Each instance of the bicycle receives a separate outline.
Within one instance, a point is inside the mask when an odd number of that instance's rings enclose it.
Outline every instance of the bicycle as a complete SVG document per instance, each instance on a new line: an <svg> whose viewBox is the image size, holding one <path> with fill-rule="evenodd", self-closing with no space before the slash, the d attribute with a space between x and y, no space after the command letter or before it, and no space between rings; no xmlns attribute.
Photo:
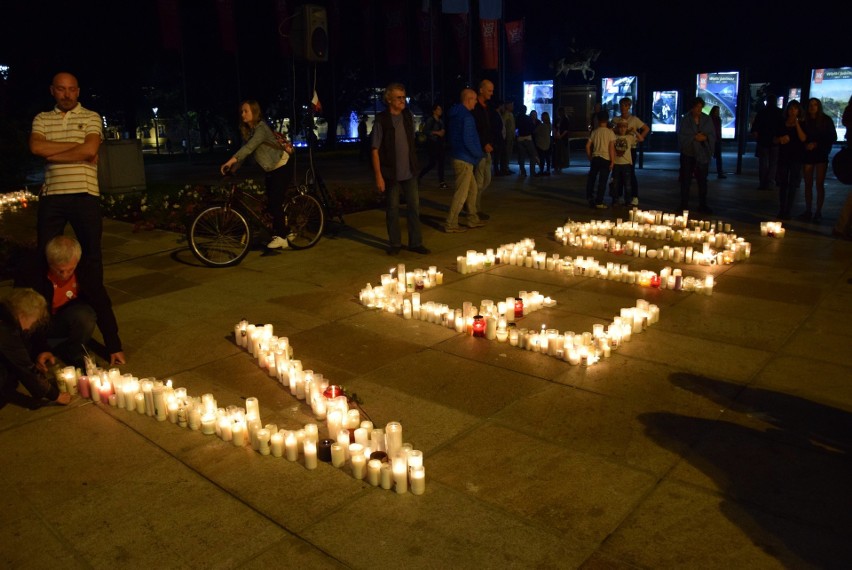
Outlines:
<svg viewBox="0 0 852 570"><path fill-rule="evenodd" d="M191 252L200 261L209 267L230 267L239 264L247 255L258 229L267 230L271 225L271 217L266 210L264 199L245 193L233 179L224 200L204 206L187 227L187 238ZM283 211L289 246L297 250L310 248L318 242L326 227L326 212L330 207L330 195L320 176L310 169L305 176L305 183L289 188ZM343 224L342 215L336 214Z"/></svg>

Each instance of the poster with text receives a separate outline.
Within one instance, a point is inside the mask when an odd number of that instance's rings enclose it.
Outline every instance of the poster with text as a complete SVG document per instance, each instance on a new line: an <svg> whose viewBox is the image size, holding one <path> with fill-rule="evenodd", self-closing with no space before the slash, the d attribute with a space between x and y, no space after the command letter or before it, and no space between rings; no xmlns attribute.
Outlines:
<svg viewBox="0 0 852 570"><path fill-rule="evenodd" d="M673 90L667 91L654 91L653 95L651 125L651 132L676 132L677 123L678 97L678 91Z"/></svg>
<svg viewBox="0 0 852 570"><path fill-rule="evenodd" d="M719 106L722 125L722 138L731 139L735 137L739 72L717 72L715 73L702 73L697 75L697 96L702 98L705 102L704 113L709 114L713 106Z"/></svg>
<svg viewBox="0 0 852 570"><path fill-rule="evenodd" d="M810 87L810 97L822 100L823 110L834 122L839 142L846 137L846 129L841 122L842 114L852 95L852 68L848 67L838 68L813 69ZM803 107L806 107L806 102L803 102Z"/></svg>

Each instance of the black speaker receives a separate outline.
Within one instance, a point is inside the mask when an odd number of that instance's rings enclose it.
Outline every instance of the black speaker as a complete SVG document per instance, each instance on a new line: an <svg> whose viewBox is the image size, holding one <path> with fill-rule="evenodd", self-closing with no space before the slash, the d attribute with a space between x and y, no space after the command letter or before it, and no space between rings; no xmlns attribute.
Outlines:
<svg viewBox="0 0 852 570"><path fill-rule="evenodd" d="M329 37L326 11L324 7L310 4L306 4L297 8L291 31L291 43L295 57L313 62L328 62Z"/></svg>

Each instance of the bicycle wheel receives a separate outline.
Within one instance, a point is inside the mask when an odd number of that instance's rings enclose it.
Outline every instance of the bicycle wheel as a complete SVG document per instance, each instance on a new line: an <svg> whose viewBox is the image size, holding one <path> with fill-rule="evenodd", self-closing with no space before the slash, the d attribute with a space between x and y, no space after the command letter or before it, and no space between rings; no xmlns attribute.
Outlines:
<svg viewBox="0 0 852 570"><path fill-rule="evenodd" d="M187 236L191 251L198 260L211 267L228 267L236 265L247 255L251 241L251 228L246 218L240 211L220 205L209 207L201 211L188 228Z"/></svg>
<svg viewBox="0 0 852 570"><path fill-rule="evenodd" d="M293 196L285 206L284 211L285 224L288 230L287 238L291 249L306 249L315 245L323 233L325 222L325 212L318 200L312 196L300 193Z"/></svg>

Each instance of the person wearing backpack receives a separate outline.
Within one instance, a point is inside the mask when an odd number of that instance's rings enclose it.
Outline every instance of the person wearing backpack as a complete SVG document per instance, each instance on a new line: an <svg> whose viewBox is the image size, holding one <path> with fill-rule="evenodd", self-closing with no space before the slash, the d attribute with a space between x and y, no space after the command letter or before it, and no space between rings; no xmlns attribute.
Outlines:
<svg viewBox="0 0 852 570"><path fill-rule="evenodd" d="M262 118L262 112L259 103L254 100L247 100L241 104L241 119L240 130L244 144L227 162L221 165L220 170L223 175L235 172L246 158L251 155L266 174L265 178L268 210L273 219L273 237L266 247L270 249L289 248L284 222L283 205L287 188L293 179L294 171L294 161L289 160L293 150L292 144L285 139L280 140Z"/></svg>

